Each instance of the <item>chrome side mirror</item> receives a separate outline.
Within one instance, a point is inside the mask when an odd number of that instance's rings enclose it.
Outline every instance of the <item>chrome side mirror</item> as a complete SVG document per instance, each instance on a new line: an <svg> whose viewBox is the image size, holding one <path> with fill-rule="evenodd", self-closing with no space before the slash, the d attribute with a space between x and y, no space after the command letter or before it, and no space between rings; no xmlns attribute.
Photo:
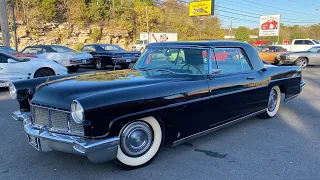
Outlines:
<svg viewBox="0 0 320 180"><path fill-rule="evenodd" d="M222 70L220 69L213 69L211 73L212 74L221 74L222 72Z"/></svg>

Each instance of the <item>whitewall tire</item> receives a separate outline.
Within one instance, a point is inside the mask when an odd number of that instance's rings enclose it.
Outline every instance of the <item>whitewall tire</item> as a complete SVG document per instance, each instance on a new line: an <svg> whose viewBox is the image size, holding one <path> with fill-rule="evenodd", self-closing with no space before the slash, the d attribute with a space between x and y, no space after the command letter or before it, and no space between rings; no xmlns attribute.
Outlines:
<svg viewBox="0 0 320 180"><path fill-rule="evenodd" d="M120 138L120 144L118 148L117 158L116 162L125 168L128 169L138 168L147 164L155 157L159 150L162 144L163 138L164 136L162 128L159 122L153 117L147 117L129 123L123 127L119 134Z"/></svg>
<svg viewBox="0 0 320 180"><path fill-rule="evenodd" d="M261 118L265 119L272 118L276 115L280 107L281 101L281 92L279 87L278 86L274 86L270 91L269 95L268 104L267 108L265 113L259 115L258 117Z"/></svg>

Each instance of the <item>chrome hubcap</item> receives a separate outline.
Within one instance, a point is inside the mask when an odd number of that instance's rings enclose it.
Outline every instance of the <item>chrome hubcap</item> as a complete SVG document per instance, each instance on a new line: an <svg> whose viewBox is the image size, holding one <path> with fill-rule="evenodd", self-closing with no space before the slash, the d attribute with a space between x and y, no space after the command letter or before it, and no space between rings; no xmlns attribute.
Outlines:
<svg viewBox="0 0 320 180"><path fill-rule="evenodd" d="M100 60L96 60L96 66L99 70L100 69L102 65L101 66L101 61Z"/></svg>
<svg viewBox="0 0 320 180"><path fill-rule="evenodd" d="M121 135L121 140L120 145L123 152L129 156L134 157L140 156L147 152L151 146L153 141L153 132L150 126L146 123L141 121L137 122L132 123L126 127L123 131Z"/></svg>
<svg viewBox="0 0 320 180"><path fill-rule="evenodd" d="M299 62L300 63L300 67L304 67L308 64L307 63L305 59L301 59Z"/></svg>
<svg viewBox="0 0 320 180"><path fill-rule="evenodd" d="M276 90L272 89L271 93L270 91L268 106L268 110L271 112L271 111L275 110L277 103L277 94Z"/></svg>

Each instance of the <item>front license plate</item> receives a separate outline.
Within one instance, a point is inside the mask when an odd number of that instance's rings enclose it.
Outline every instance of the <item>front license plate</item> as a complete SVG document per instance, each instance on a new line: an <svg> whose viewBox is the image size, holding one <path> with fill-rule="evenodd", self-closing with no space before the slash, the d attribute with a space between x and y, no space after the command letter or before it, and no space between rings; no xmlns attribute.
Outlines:
<svg viewBox="0 0 320 180"><path fill-rule="evenodd" d="M127 64L129 62L131 62L131 59L126 59Z"/></svg>
<svg viewBox="0 0 320 180"><path fill-rule="evenodd" d="M81 61L83 62L81 63L87 63L87 60L85 59Z"/></svg>
<svg viewBox="0 0 320 180"><path fill-rule="evenodd" d="M8 87L9 85L9 83L2 83L1 82L0 87Z"/></svg>
<svg viewBox="0 0 320 180"><path fill-rule="evenodd" d="M40 151L40 142L39 138L32 136L28 135L28 138L29 144L39 151Z"/></svg>

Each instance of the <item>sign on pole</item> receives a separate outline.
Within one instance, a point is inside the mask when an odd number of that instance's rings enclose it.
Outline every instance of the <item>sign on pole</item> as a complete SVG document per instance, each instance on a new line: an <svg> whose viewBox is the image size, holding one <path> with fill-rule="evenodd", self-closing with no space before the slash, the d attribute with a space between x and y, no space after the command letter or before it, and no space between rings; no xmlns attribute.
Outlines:
<svg viewBox="0 0 320 180"><path fill-rule="evenodd" d="M204 1L190 2L189 3L189 16L193 17L194 16L209 16L214 15L214 0L202 0Z"/></svg>
<svg viewBox="0 0 320 180"><path fill-rule="evenodd" d="M260 21L259 36L279 36L280 24L280 15L267 15L265 16L260 16Z"/></svg>

